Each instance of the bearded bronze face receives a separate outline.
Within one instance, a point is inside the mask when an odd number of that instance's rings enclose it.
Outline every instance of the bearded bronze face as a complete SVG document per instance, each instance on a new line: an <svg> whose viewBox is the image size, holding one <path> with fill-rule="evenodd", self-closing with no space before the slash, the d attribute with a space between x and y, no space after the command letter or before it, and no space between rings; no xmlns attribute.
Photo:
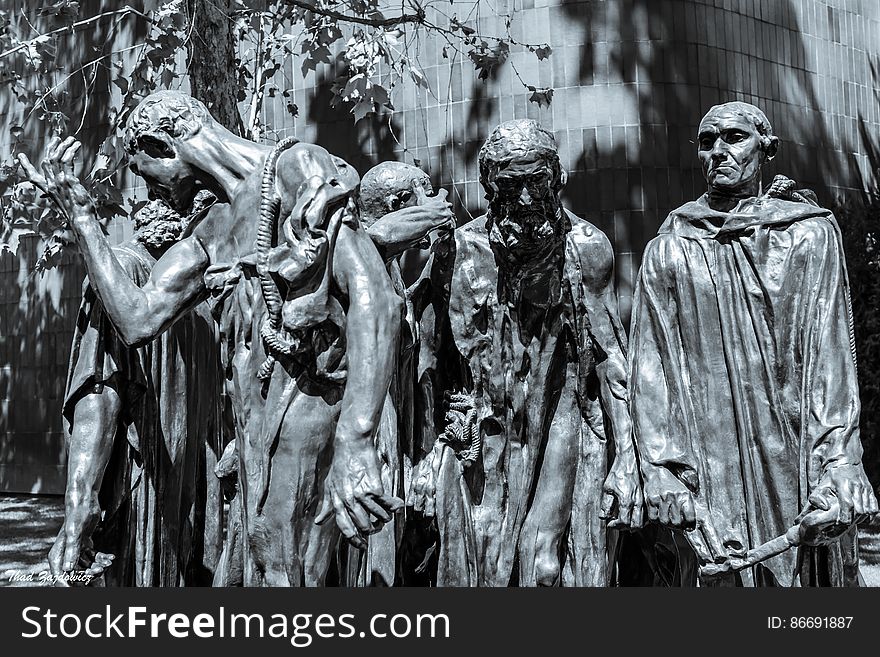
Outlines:
<svg viewBox="0 0 880 657"><path fill-rule="evenodd" d="M517 120L504 123L496 128L481 150L480 157L481 180L489 203L488 216L493 243L521 258L537 255L557 246L563 232L564 221L560 193L566 177L561 169L555 140L550 133L531 120Z"/></svg>
<svg viewBox="0 0 880 657"><path fill-rule="evenodd" d="M188 212L200 187L196 170L182 155L186 150L186 142L199 133L202 129L216 124L204 104L192 97L175 90L164 90L152 94L140 102L127 119L124 134L124 143L129 156L129 167L132 172L142 177L146 183L152 199L161 198L168 206L181 213Z"/></svg>

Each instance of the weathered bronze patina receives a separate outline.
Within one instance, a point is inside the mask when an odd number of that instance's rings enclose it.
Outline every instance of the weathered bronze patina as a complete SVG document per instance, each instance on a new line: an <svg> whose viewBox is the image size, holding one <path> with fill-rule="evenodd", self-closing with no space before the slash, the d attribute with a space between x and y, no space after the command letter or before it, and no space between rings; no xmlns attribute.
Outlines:
<svg viewBox="0 0 880 657"><path fill-rule="evenodd" d="M680 552L682 562L698 560L713 581L751 585L788 585L797 571L803 584L855 584L858 566L854 519L877 510L877 502L862 467L858 425L859 405L847 276L839 230L832 214L814 203L812 193L795 193L791 182L779 177L764 193L760 170L775 154L779 142L762 110L738 101L713 107L700 122L697 150L709 188L704 196L673 211L645 250L637 285L632 326L630 381L632 417L640 454L648 518L670 527L683 528L693 549ZM789 529L800 522L800 534ZM784 550L799 542L800 550Z"/></svg>
<svg viewBox="0 0 880 657"><path fill-rule="evenodd" d="M147 344L209 296L220 328L239 441L239 483L245 532L243 581L248 585L292 585L324 583L340 532L358 548L401 507L402 501L383 490L379 460L373 441L393 368L402 304L393 290L379 254L358 221L353 195L359 176L348 164L318 146L288 141L270 148L237 137L216 122L201 103L182 93L168 91L147 96L129 117L125 136L132 170L143 177L151 191L182 212L189 208L198 189L207 188L219 198L201 223L157 260L148 280L139 285L131 281L100 229L91 202L75 178L72 165L78 145L71 137L53 146L44 166L45 178L23 160L32 177L70 217L94 289L121 339L130 346Z"/></svg>
<svg viewBox="0 0 880 657"><path fill-rule="evenodd" d="M155 340L139 348L128 347L118 337L87 280L74 334L63 412L69 429L65 522L50 553L49 562L54 574L88 568L93 575L104 569L104 582L110 585L173 586L209 583L218 556L222 529L218 483L210 469L222 447L221 398L222 384L217 337L207 306L200 305ZM132 282L145 284L158 258L183 236L187 220L157 199L135 214L135 236L112 251Z"/></svg>
<svg viewBox="0 0 880 657"><path fill-rule="evenodd" d="M490 203L487 214L456 230L453 239L437 243L419 288L430 291L430 303L419 302L422 323L430 326L432 353L425 355L433 387L441 397L434 402L437 443L413 476L414 509L435 518L439 539L438 585L501 586L510 585L516 563L521 585L605 585L609 580L605 518L612 517L616 525L640 524L642 502L628 411L625 372L626 338L618 318L617 301L612 285L613 254L607 238L595 227L564 209L559 194L566 181L553 136L533 121L517 120L497 126L480 152L481 181Z"/></svg>

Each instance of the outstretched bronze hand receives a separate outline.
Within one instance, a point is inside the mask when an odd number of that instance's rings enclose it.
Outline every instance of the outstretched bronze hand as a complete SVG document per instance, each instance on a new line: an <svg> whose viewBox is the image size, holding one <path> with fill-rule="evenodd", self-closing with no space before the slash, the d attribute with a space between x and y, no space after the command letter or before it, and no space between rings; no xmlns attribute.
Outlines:
<svg viewBox="0 0 880 657"><path fill-rule="evenodd" d="M94 214L94 201L74 172L74 160L81 147L81 143L71 136L62 140L56 136L50 141L41 164L42 176L36 169L24 153L20 153L17 158L24 169L31 183L41 190L54 204L68 222L79 216Z"/></svg>

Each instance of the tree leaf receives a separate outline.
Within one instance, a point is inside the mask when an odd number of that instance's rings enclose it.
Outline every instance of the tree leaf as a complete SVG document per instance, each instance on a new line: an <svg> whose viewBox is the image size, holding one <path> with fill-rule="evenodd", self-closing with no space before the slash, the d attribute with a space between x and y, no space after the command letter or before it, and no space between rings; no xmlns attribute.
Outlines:
<svg viewBox="0 0 880 657"><path fill-rule="evenodd" d="M536 103L541 107L545 106L549 107L551 104L554 91L552 88L537 88L533 86L528 86L528 88L532 93L529 97L529 101Z"/></svg>
<svg viewBox="0 0 880 657"><path fill-rule="evenodd" d="M353 101L367 97L367 90L368 80L365 75L359 74L350 78L342 90L340 94L344 99Z"/></svg>
<svg viewBox="0 0 880 657"><path fill-rule="evenodd" d="M372 101L366 98L363 98L354 105L351 111L354 116L355 123L375 111Z"/></svg>
<svg viewBox="0 0 880 657"><path fill-rule="evenodd" d="M390 99L388 91L381 85L374 84L369 86L367 89L368 95L370 99L375 105L384 106L390 106Z"/></svg>
<svg viewBox="0 0 880 657"><path fill-rule="evenodd" d="M112 82L114 85L118 87L123 95L127 94L129 89L129 81L124 77L120 75L113 79Z"/></svg>
<svg viewBox="0 0 880 657"><path fill-rule="evenodd" d="M79 11L79 2L71 0L61 0L49 6L40 8L39 15L44 16L54 16L63 19L69 24L73 22L78 15Z"/></svg>
<svg viewBox="0 0 880 657"><path fill-rule="evenodd" d="M426 89L430 89L426 78L422 72L416 68L410 66L409 71L411 77L417 86Z"/></svg>
<svg viewBox="0 0 880 657"><path fill-rule="evenodd" d="M35 264L34 269L38 274L54 268L61 262L65 248L65 241L59 234L53 234L48 241L43 251Z"/></svg>
<svg viewBox="0 0 880 657"><path fill-rule="evenodd" d="M539 60L544 60L548 58L552 53L552 49L549 45L545 44L536 48L534 51Z"/></svg>
<svg viewBox="0 0 880 657"><path fill-rule="evenodd" d="M162 86L169 89L174 79L178 77L177 73L173 69L169 68L165 68L162 72L160 77Z"/></svg>
<svg viewBox="0 0 880 657"><path fill-rule="evenodd" d="M467 53L474 64L478 74L479 79L488 79L493 76L499 66L505 62L509 55L509 44L505 41L501 41L493 48L489 48L485 42Z"/></svg>

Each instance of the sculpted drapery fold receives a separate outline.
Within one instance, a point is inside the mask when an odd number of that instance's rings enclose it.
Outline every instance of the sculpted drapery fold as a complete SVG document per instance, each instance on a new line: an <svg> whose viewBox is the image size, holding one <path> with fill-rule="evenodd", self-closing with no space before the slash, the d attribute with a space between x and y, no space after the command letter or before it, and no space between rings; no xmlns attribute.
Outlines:
<svg viewBox="0 0 880 657"><path fill-rule="evenodd" d="M633 390L632 412L644 471L665 469L708 506L710 518L724 545L734 551L752 548L785 532L807 505L807 499L830 469L860 463L858 383L851 347L848 287L838 226L828 211L807 204L775 199L750 199L728 213L713 211L702 198L673 212L647 248L636 290L633 320L631 375ZM798 556L791 551L764 563L778 583L790 582Z"/></svg>

